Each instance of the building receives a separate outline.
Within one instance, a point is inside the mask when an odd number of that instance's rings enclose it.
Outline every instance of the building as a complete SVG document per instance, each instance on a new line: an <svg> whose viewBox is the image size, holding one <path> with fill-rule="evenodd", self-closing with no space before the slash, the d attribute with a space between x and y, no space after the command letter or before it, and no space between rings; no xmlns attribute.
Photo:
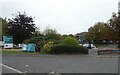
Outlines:
<svg viewBox="0 0 120 75"><path fill-rule="evenodd" d="M118 3L118 11L120 11L120 0Z"/></svg>
<svg viewBox="0 0 120 75"><path fill-rule="evenodd" d="M82 33L77 33L75 36L79 42L80 43L84 43L85 41L85 37L84 37L87 32L80 32Z"/></svg>

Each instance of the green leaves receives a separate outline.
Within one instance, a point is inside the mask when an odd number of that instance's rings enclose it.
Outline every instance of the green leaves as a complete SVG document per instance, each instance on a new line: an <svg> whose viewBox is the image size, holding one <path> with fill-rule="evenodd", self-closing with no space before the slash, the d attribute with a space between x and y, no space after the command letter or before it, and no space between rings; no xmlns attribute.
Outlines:
<svg viewBox="0 0 120 75"><path fill-rule="evenodd" d="M111 41L117 42L115 41L120 41L120 12L118 12L118 15L114 13L115 14L113 14L111 19L109 19L107 23L99 22L94 25L94 26L89 28L88 31L88 32L85 36L86 40L88 41L92 41L92 40L97 41L104 41L102 40ZM100 42L96 42L98 43Z"/></svg>
<svg viewBox="0 0 120 75"><path fill-rule="evenodd" d="M75 38L71 37L66 37L64 40L63 44L69 46L79 46L79 43Z"/></svg>
<svg viewBox="0 0 120 75"><path fill-rule="evenodd" d="M9 34L8 31L8 27L7 20L2 18L0 18L0 36L4 35L8 35Z"/></svg>
<svg viewBox="0 0 120 75"><path fill-rule="evenodd" d="M34 36L35 28L36 28L32 17L31 16L27 16L26 13L21 13L19 12L14 18L10 19L9 18L8 26L9 28L8 29L9 33L13 36L14 40L13 38L14 42L14 43L19 44L17 43L21 43L26 39L28 39L32 37L33 34Z"/></svg>
<svg viewBox="0 0 120 75"><path fill-rule="evenodd" d="M105 25L104 27L105 23L99 22L97 23L92 27L91 26L88 30L88 32L85 36L86 40L88 41L92 41L92 40L96 41L101 40L101 36L104 32L102 31L105 29Z"/></svg>

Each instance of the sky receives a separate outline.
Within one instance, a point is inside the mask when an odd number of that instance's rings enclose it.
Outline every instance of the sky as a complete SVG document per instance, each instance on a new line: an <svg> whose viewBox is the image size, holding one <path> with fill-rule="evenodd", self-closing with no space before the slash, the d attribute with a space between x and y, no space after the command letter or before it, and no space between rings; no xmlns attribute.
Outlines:
<svg viewBox="0 0 120 75"><path fill-rule="evenodd" d="M119 0L2 0L0 1L0 5L1 13L0 11L1 17L6 18L4 17L10 18L10 19L14 17L12 14L16 14L18 12L24 12L24 11L30 16L34 17L34 20L37 27L39 27L40 31L44 31L46 27L49 27L57 30L58 33L63 34L74 34L87 31L88 29L89 28L95 24L95 23L100 22L106 22L111 18L112 14L112 12L117 12L118 10L118 4Z"/></svg>

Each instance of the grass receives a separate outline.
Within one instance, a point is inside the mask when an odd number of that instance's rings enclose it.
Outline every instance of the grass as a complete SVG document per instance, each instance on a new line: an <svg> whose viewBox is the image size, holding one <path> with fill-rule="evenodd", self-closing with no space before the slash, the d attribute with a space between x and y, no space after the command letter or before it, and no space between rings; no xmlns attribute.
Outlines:
<svg viewBox="0 0 120 75"><path fill-rule="evenodd" d="M103 47L108 45L110 44L95 44L96 47Z"/></svg>
<svg viewBox="0 0 120 75"><path fill-rule="evenodd" d="M0 50L0 54L36 54L36 51L35 53L33 52L24 52L20 50L14 50L10 49L6 50L7 49L3 50Z"/></svg>

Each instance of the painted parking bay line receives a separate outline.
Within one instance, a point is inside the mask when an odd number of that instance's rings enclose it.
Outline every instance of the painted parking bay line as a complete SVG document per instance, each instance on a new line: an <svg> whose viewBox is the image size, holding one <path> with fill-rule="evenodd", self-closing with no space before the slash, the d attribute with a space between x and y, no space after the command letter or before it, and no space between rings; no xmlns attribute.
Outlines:
<svg viewBox="0 0 120 75"><path fill-rule="evenodd" d="M7 68L19 73L24 73L18 70L8 66L3 64L0 64L1 65Z"/></svg>

